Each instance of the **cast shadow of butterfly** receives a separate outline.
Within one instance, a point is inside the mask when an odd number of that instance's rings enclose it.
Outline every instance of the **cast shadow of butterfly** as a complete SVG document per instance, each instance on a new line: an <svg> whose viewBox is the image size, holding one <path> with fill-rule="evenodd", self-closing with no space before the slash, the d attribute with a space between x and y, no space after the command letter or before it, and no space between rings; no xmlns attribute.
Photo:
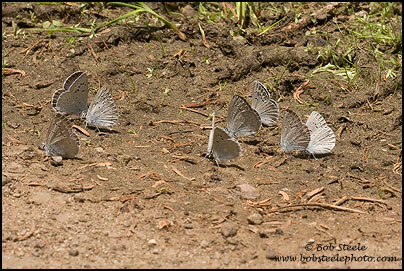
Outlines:
<svg viewBox="0 0 404 271"><path fill-rule="evenodd" d="M257 145L261 142L254 138L251 139L240 140L238 141L242 142L247 145L257 146Z"/></svg>
<svg viewBox="0 0 404 271"><path fill-rule="evenodd" d="M242 171L245 171L245 168L238 166L240 165L234 164L225 165L223 164L218 164L218 167L223 168L235 168Z"/></svg>
<svg viewBox="0 0 404 271"><path fill-rule="evenodd" d="M333 153L323 153L313 154L309 152L305 151L303 152L299 152L293 155L296 156L294 157L305 159L314 158L314 159L327 157L330 156L335 156L335 154Z"/></svg>
<svg viewBox="0 0 404 271"><path fill-rule="evenodd" d="M99 135L106 134L119 134L121 133L117 130L108 128L101 127L87 126L89 129L94 130L100 133L99 134Z"/></svg>

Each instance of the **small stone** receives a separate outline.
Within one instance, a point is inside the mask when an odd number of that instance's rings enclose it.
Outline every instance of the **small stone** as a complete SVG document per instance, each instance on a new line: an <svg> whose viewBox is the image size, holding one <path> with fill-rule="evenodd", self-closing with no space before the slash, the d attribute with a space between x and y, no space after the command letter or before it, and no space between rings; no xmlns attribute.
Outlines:
<svg viewBox="0 0 404 271"><path fill-rule="evenodd" d="M221 227L221 231L223 236L226 237L231 237L236 235L238 229L237 225L233 222L227 221L229 222L224 222Z"/></svg>
<svg viewBox="0 0 404 271"><path fill-rule="evenodd" d="M275 251L270 247L269 246L266 252L266 258L272 260L276 259L277 256Z"/></svg>
<svg viewBox="0 0 404 271"><path fill-rule="evenodd" d="M190 5L186 5L182 10L182 14L186 16L187 17L192 17L196 15L197 13L198 12L194 10Z"/></svg>
<svg viewBox="0 0 404 271"><path fill-rule="evenodd" d="M159 254L159 249L155 248L156 249L153 249L152 253L155 254Z"/></svg>
<svg viewBox="0 0 404 271"><path fill-rule="evenodd" d="M2 186L6 185L7 183L11 182L11 178L6 177L8 176L2 175Z"/></svg>
<svg viewBox="0 0 404 271"><path fill-rule="evenodd" d="M45 247L45 243L42 241L39 241L35 242L35 243L33 247L38 249L43 248Z"/></svg>
<svg viewBox="0 0 404 271"><path fill-rule="evenodd" d="M254 225L258 225L262 224L263 220L263 219L261 215L257 213L254 213L247 217L247 219L248 223Z"/></svg>
<svg viewBox="0 0 404 271"><path fill-rule="evenodd" d="M248 199L253 200L251 199L256 199L259 195L256 189L250 185L248 184L241 184L237 186L238 191L236 191L236 194L240 195L241 198Z"/></svg>
<svg viewBox="0 0 404 271"><path fill-rule="evenodd" d="M149 247L150 246L154 246L158 244L157 243L155 239L150 239L148 242Z"/></svg>
<svg viewBox="0 0 404 271"><path fill-rule="evenodd" d="M35 257L39 257L40 255L40 254L38 250L34 250L32 253L33 256Z"/></svg>
<svg viewBox="0 0 404 271"><path fill-rule="evenodd" d="M189 223L187 223L183 225L185 229L193 229L193 225Z"/></svg>
<svg viewBox="0 0 404 271"><path fill-rule="evenodd" d="M74 257L79 255L79 251L76 249L70 249L69 251L69 255L71 256L75 256Z"/></svg>
<svg viewBox="0 0 404 271"><path fill-rule="evenodd" d="M102 147L98 147L94 149L99 152L104 152L104 149Z"/></svg>
<svg viewBox="0 0 404 271"><path fill-rule="evenodd" d="M61 160L63 160L62 156L52 156L50 161L51 165L55 166L59 166L63 165L63 161Z"/></svg>
<svg viewBox="0 0 404 271"><path fill-rule="evenodd" d="M202 240L200 245L203 249L204 248L208 247L209 243L207 240Z"/></svg>

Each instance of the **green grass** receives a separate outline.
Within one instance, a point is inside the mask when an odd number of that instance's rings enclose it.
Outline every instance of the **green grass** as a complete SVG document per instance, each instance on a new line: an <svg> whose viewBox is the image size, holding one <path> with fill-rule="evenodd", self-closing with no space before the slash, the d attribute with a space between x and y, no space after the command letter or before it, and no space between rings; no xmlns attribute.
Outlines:
<svg viewBox="0 0 404 271"><path fill-rule="evenodd" d="M331 35L328 33L315 30L307 34L312 37L321 38L328 41L329 44L325 47L307 45L306 52L317 54L317 58L320 62L320 66L313 69L311 74L314 78L316 74L323 73L327 73L331 76L330 80L334 79L341 81L349 86L354 85L359 76L361 71L357 66L358 62L356 56L364 51L370 53L377 62L379 66L379 80L383 73L386 78L395 78L402 69L402 36L401 17L395 16L393 12L394 6L400 3L373 3L370 13L354 14L353 10L347 10L353 14L347 14L351 19L343 23L335 22L339 33ZM337 40L332 36L337 36ZM367 63L361 63L362 66Z"/></svg>
<svg viewBox="0 0 404 271"><path fill-rule="evenodd" d="M137 2L136 4L132 4L119 2L109 2L108 5L115 6L123 6L132 8L134 10L109 21L105 22L96 23L95 21L88 27L81 27L78 25L73 26L65 25L63 22L55 20L50 21L46 21L42 24L42 28L27 28L27 30L34 31L47 31L50 35L55 32L75 32L87 34L92 37L101 30L119 22L122 22L126 19L132 17L137 16L142 13L146 13L150 14L156 18L169 28L176 32L180 39L186 40L186 36L171 22L162 16L158 14L145 3L143 2ZM81 6L81 12L86 13L88 7L88 3L82 3ZM63 5L60 3L39 3L48 5L52 4L57 5ZM98 6L101 11L104 7L102 3ZM35 14L30 14L32 19L36 18Z"/></svg>

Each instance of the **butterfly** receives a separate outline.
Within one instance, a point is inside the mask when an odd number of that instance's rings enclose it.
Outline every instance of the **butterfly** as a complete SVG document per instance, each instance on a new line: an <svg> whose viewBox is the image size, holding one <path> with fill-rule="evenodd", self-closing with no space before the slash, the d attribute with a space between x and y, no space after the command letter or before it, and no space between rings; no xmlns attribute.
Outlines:
<svg viewBox="0 0 404 271"><path fill-rule="evenodd" d="M322 116L317 112L313 111L307 120L306 125L310 132L310 141L306 149L309 153L313 154L323 154L330 153L333 148L334 148L336 141L335 135Z"/></svg>
<svg viewBox="0 0 404 271"><path fill-rule="evenodd" d="M233 137L224 129L220 127L215 127L215 113L213 113L212 122L212 129L210 133L208 144L208 154L206 155L212 156L217 164L220 162L225 161L239 157L241 155L242 151L241 147L238 141Z"/></svg>
<svg viewBox="0 0 404 271"><path fill-rule="evenodd" d="M335 135L322 116L317 111L313 111L304 125L301 120L293 111L285 110L283 116L282 125L281 140L280 144L282 148L287 151L305 151L313 155L330 153L335 145Z"/></svg>
<svg viewBox="0 0 404 271"><path fill-rule="evenodd" d="M79 139L73 131L71 124L63 114L57 113L53 120L51 122L47 134L44 146L43 146L45 151L48 156L61 156L64 158L71 158L75 157L79 150Z"/></svg>
<svg viewBox="0 0 404 271"><path fill-rule="evenodd" d="M229 105L227 117L227 123L226 130L232 138L233 137L248 136L256 133L261 127L261 122L260 118L258 114L248 103L242 96L234 95Z"/></svg>
<svg viewBox="0 0 404 271"><path fill-rule="evenodd" d="M270 98L270 94L266 87L258 81L254 81L253 84L252 107L259 115L262 123L267 126L275 126L279 117L279 109L278 105L275 100Z"/></svg>
<svg viewBox="0 0 404 271"><path fill-rule="evenodd" d="M69 76L64 83L63 88L56 90L53 95L51 104L54 110L58 113L81 115L87 109L88 91L88 81L86 73L78 71Z"/></svg>
<svg viewBox="0 0 404 271"><path fill-rule="evenodd" d="M119 114L116 106L111 94L112 93L103 86L98 92L95 97L93 101L89 107L87 112L85 116L86 120L86 125L99 128L107 128L111 130L113 125L118 123Z"/></svg>
<svg viewBox="0 0 404 271"><path fill-rule="evenodd" d="M282 124L281 137L280 144L283 150L288 151L305 151L310 141L310 132L306 125L302 123L301 120L297 114L290 110L286 109L283 113L282 120Z"/></svg>

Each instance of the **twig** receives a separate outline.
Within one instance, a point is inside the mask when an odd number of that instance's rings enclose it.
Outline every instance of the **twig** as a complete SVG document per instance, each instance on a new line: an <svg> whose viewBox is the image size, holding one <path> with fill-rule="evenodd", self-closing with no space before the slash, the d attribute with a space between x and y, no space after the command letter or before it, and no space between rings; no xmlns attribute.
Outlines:
<svg viewBox="0 0 404 271"><path fill-rule="evenodd" d="M26 74L24 70L15 69L11 68L3 68L3 74L5 75L14 74L12 73L17 73L21 74L22 77L25 77Z"/></svg>
<svg viewBox="0 0 404 271"><path fill-rule="evenodd" d="M91 45L89 41L88 43L88 47L91 53L95 59L97 61L98 61L98 57L95 53L92 46Z"/></svg>
<svg viewBox="0 0 404 271"><path fill-rule="evenodd" d="M26 143L22 141L14 138L9 135L7 135L7 138L9 138L9 140L17 144L24 144Z"/></svg>
<svg viewBox="0 0 404 271"><path fill-rule="evenodd" d="M196 113L202 115L206 117L209 117L209 114L203 113L194 109L182 106L179 108L182 109Z"/></svg>
<svg viewBox="0 0 404 271"><path fill-rule="evenodd" d="M148 124L152 126L154 125L162 123L177 124L183 126L184 126L184 122L186 124L191 124L197 126L201 126L195 122L186 120L161 120L159 121L154 122L152 121Z"/></svg>
<svg viewBox="0 0 404 271"><path fill-rule="evenodd" d="M65 193L77 193L86 191L90 190L95 187L93 184L92 186L86 187L76 187L68 188L60 186L48 187L50 189L58 192Z"/></svg>
<svg viewBox="0 0 404 271"><path fill-rule="evenodd" d="M315 189L311 191L306 194L307 198L309 199L311 198L317 194L318 194L324 191L324 187L320 187L320 188Z"/></svg>
<svg viewBox="0 0 404 271"><path fill-rule="evenodd" d="M104 166L108 168L109 169L116 169L110 166L113 164L110 162L99 162L101 163L96 163L88 164L77 169L79 169L79 170L90 167L100 167Z"/></svg>
<svg viewBox="0 0 404 271"><path fill-rule="evenodd" d="M177 174L185 179L189 181L193 181L196 179L194 178L190 178L185 176L177 169L173 166L171 166L171 169Z"/></svg>
<svg viewBox="0 0 404 271"><path fill-rule="evenodd" d="M85 135L89 137L90 137L90 134L83 128L74 124L71 126Z"/></svg>
<svg viewBox="0 0 404 271"><path fill-rule="evenodd" d="M343 131L346 127L347 126L345 123L341 125L336 132L336 135L339 140L341 137L341 135Z"/></svg>
<svg viewBox="0 0 404 271"><path fill-rule="evenodd" d="M365 212L358 210L344 207L327 204L322 203L318 203L312 202L314 203L298 204L285 206L269 210L270 213L282 211L283 209L299 207L303 208L308 207L318 207L328 209L343 211L358 213L362 214L366 214Z"/></svg>
<svg viewBox="0 0 404 271"><path fill-rule="evenodd" d="M387 205L387 203L383 200L374 199L370 198L360 197L351 197L351 199L360 201L364 201L375 202L381 203Z"/></svg>
<svg viewBox="0 0 404 271"><path fill-rule="evenodd" d="M247 200L247 205L254 207L259 207L268 206L272 205L271 200L271 198L266 198L268 199L265 199L261 201L257 202L252 202L254 201ZM268 202L270 203L267 203Z"/></svg>
<svg viewBox="0 0 404 271"><path fill-rule="evenodd" d="M46 39L42 39L33 44L29 47L21 51L20 53L24 53L25 51L25 55L24 57L28 55L28 54L32 49L33 48L41 43L41 42L46 41L48 40Z"/></svg>
<svg viewBox="0 0 404 271"><path fill-rule="evenodd" d="M234 206L234 203L226 202L220 200L215 198L211 198L214 200L218 202L227 206Z"/></svg>
<svg viewBox="0 0 404 271"><path fill-rule="evenodd" d="M211 47L209 43L207 42L204 31L201 26L200 23L198 23L199 29L201 33L202 38L202 42L205 47L209 48Z"/></svg>
<svg viewBox="0 0 404 271"><path fill-rule="evenodd" d="M310 81L311 80L307 79L306 82L305 82L299 86L297 90L295 91L293 95L294 99L298 101L301 104L308 104L303 100L301 99L299 95L303 93L305 90Z"/></svg>
<svg viewBox="0 0 404 271"><path fill-rule="evenodd" d="M26 234L22 236L18 236L17 239L17 241L23 241L29 238L34 234L35 230L35 225L33 225L30 231Z"/></svg>
<svg viewBox="0 0 404 271"><path fill-rule="evenodd" d="M335 206L341 205L343 203L348 200L350 199L346 196L343 197L334 203Z"/></svg>

